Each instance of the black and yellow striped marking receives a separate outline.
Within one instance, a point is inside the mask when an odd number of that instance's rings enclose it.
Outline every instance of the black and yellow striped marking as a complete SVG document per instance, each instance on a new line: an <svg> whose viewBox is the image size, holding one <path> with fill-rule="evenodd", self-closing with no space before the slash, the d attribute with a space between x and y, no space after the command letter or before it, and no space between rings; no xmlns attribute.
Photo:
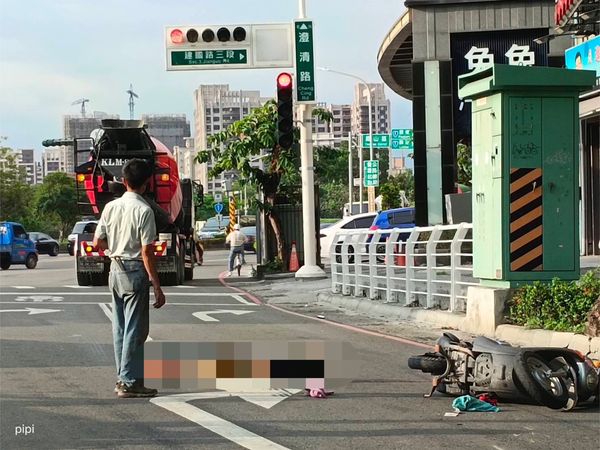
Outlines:
<svg viewBox="0 0 600 450"><path fill-rule="evenodd" d="M520 168L511 170L510 179L510 270L523 272L532 271L541 271L543 267L543 243L542 198L542 168Z"/></svg>

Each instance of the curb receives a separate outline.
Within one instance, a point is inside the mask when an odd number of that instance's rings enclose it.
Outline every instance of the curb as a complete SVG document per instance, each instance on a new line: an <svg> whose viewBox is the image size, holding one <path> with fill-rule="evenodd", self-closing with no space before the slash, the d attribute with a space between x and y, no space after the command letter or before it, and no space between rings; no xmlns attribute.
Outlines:
<svg viewBox="0 0 600 450"><path fill-rule="evenodd" d="M439 328L450 328L471 333L465 326L466 318L465 314L451 313L445 311L401 306L397 303L384 303L367 299L362 299L330 293L318 293L317 300L339 307L368 315L384 316L389 319L407 320L424 323ZM497 326L493 337L516 345L534 347L565 347L585 354L589 352L591 357L600 359L600 337L591 337L580 334L539 329L529 329L514 325L505 324Z"/></svg>
<svg viewBox="0 0 600 450"><path fill-rule="evenodd" d="M465 318L463 314L458 314L450 313L438 310L428 310L420 308L408 307L401 306L396 303L385 303L374 301L367 299L360 299L338 295L330 293L318 293L317 300L329 303L329 304L353 311L369 315L374 315L403 320L415 321L435 326L439 328L444 328L461 329Z"/></svg>

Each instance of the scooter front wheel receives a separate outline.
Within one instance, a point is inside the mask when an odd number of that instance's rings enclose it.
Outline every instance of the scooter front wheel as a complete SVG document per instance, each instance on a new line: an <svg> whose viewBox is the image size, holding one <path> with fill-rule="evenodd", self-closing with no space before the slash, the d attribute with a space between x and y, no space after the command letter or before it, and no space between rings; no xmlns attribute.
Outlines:
<svg viewBox="0 0 600 450"><path fill-rule="evenodd" d="M539 403L552 409L560 409L564 407L569 399L569 395L566 382L561 376L555 375L550 375L553 371L543 359L533 352L524 351L515 356L514 372L524 391L534 400Z"/></svg>
<svg viewBox="0 0 600 450"><path fill-rule="evenodd" d="M445 372L447 363L445 358L441 355L436 353L427 353L423 355L411 356L408 360L408 364L409 368L414 369L420 370L427 373L431 373L433 375L441 375Z"/></svg>

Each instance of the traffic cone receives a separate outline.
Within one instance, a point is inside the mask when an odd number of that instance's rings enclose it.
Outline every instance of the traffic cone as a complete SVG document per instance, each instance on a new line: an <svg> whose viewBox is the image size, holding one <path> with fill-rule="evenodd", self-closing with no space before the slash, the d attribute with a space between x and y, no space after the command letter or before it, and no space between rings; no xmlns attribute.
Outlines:
<svg viewBox="0 0 600 450"><path fill-rule="evenodd" d="M405 266L406 264L405 247L405 243L401 243L396 245L396 254L394 258L394 264L398 266Z"/></svg>
<svg viewBox="0 0 600 450"><path fill-rule="evenodd" d="M294 272L298 271L300 267L297 253L296 248L296 244L293 240L292 244L290 256L289 269L290 272Z"/></svg>

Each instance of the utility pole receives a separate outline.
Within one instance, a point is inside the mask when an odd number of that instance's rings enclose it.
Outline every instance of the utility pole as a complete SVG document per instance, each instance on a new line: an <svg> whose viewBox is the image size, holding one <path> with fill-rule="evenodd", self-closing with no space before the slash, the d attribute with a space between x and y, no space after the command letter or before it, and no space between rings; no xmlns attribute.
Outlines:
<svg viewBox="0 0 600 450"><path fill-rule="evenodd" d="M353 215L353 182L352 159L352 134L350 131L348 134L348 179L349 201L349 215Z"/></svg>
<svg viewBox="0 0 600 450"><path fill-rule="evenodd" d="M312 105L303 103L298 106L300 125L301 172L302 182L302 197L304 252L304 264L295 274L295 278L321 278L326 276L325 272L320 267L316 265L316 249L317 251L316 239L314 189L314 175L313 158L312 135ZM306 19L306 8L304 0L299 0L299 19Z"/></svg>

